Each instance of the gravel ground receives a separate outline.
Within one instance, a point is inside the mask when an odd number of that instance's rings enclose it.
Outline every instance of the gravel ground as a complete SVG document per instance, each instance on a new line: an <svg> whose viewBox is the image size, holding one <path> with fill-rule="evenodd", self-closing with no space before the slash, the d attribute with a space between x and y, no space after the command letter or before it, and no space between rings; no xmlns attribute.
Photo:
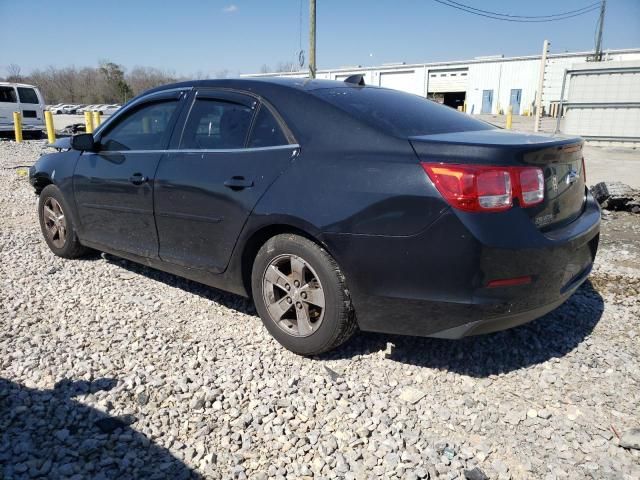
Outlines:
<svg viewBox="0 0 640 480"><path fill-rule="evenodd" d="M618 213L604 217L601 249L592 278L565 305L536 322L505 332L459 341L361 334L336 352L308 360L284 351L263 329L250 301L112 257L96 254L84 260L68 261L52 256L40 236L32 190L18 165L28 165L38 157L43 142L0 142L0 434L0 478L39 478L297 478L640 479L640 451L621 447L619 436L640 425L640 216Z"/></svg>

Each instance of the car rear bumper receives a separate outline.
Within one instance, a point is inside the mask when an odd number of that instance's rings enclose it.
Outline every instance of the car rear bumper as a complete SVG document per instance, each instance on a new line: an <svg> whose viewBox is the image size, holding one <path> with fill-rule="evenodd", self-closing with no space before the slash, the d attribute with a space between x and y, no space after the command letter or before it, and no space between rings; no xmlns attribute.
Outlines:
<svg viewBox="0 0 640 480"><path fill-rule="evenodd" d="M526 214L517 208L485 218L449 210L420 234L408 237L326 235L326 241L346 274L360 328L367 331L447 338L458 338L510 328L536 319L555 309L569 298L589 276L596 254L599 236L600 210L593 198L587 192L583 213L568 226L544 233L537 230ZM486 285L492 280L524 277L531 277L531 284L490 288Z"/></svg>

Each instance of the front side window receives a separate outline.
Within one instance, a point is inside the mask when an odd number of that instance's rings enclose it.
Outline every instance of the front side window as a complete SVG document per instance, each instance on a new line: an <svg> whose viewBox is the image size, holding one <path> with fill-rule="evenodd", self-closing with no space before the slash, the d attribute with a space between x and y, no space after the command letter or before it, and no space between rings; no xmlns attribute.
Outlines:
<svg viewBox="0 0 640 480"><path fill-rule="evenodd" d="M39 100L35 90L31 88L21 87L17 88L20 101L21 103L32 104L39 104Z"/></svg>
<svg viewBox="0 0 640 480"><path fill-rule="evenodd" d="M11 103L16 103L17 101L15 91L13 87L4 86L0 86L0 102Z"/></svg>
<svg viewBox="0 0 640 480"><path fill-rule="evenodd" d="M274 146L287 145L288 142L274 115L270 112L268 108L262 105L257 115L248 145L251 148L269 147Z"/></svg>
<svg viewBox="0 0 640 480"><path fill-rule="evenodd" d="M197 98L194 103L185 126L180 146L181 149L239 149L244 148L251 122L253 111L250 107L235 103L205 98Z"/></svg>
<svg viewBox="0 0 640 480"><path fill-rule="evenodd" d="M100 138L101 150L113 151L136 150L156 150L165 148L168 138L172 118L178 105L178 100L167 100L143 105L132 112L122 119L104 135Z"/></svg>

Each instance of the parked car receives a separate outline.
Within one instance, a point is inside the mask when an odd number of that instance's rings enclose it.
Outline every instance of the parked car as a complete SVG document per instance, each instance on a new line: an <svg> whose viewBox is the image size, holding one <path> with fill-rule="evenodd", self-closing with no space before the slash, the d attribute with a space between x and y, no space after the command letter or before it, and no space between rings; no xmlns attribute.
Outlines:
<svg viewBox="0 0 640 480"><path fill-rule="evenodd" d="M81 109L87 106L83 104L70 104L62 108L62 113L67 114L78 114L80 110Z"/></svg>
<svg viewBox="0 0 640 480"><path fill-rule="evenodd" d="M600 210L586 187L581 138L519 133L503 130L426 99L394 90L361 85L361 77L343 82L300 79L246 79L184 82L154 89L134 99L93 132L58 141L58 147L67 151L45 155L30 169L30 180L40 198L38 211L44 239L54 254L71 259L96 249L241 295L251 295L267 330L286 348L308 356L336 348L357 330L456 338L508 328L536 319L565 302L588 277L598 246Z"/></svg>
<svg viewBox="0 0 640 480"><path fill-rule="evenodd" d="M28 132L42 132L44 129L44 113L45 103L43 97L38 88L32 85L17 83L0 82L0 132L10 132L14 131L13 112L17 111L21 113L22 121L22 130Z"/></svg>
<svg viewBox="0 0 640 480"><path fill-rule="evenodd" d="M111 105L107 105L100 109L101 114L108 115L112 115L116 113L121 107L121 105L113 104Z"/></svg>

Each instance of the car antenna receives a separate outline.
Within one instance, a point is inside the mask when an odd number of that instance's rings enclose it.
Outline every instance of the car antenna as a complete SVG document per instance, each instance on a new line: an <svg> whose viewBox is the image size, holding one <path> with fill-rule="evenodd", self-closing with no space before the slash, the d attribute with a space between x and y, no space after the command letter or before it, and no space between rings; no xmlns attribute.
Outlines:
<svg viewBox="0 0 640 480"><path fill-rule="evenodd" d="M344 79L344 82L354 84L360 86L365 86L364 75L362 74L353 74Z"/></svg>

